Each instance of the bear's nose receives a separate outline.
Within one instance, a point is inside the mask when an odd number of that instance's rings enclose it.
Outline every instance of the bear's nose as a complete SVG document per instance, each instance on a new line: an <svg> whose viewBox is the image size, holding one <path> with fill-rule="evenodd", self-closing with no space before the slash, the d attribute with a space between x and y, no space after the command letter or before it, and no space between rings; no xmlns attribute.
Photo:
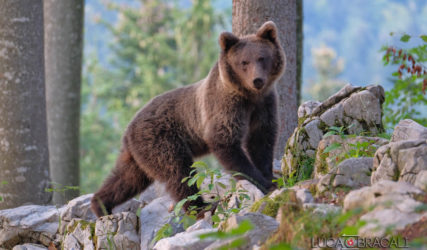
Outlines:
<svg viewBox="0 0 427 250"><path fill-rule="evenodd" d="M263 87L264 83L264 82L261 78L257 78L253 80L254 87L257 89L261 89Z"/></svg>

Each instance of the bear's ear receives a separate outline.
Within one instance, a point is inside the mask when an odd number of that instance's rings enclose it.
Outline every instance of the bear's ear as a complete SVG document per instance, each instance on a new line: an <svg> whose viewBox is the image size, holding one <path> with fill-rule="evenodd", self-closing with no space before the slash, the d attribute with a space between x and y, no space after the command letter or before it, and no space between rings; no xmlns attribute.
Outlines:
<svg viewBox="0 0 427 250"><path fill-rule="evenodd" d="M224 32L220 34L219 40L219 44L221 48L224 52L228 51L231 47L239 41L239 38L229 32Z"/></svg>
<svg viewBox="0 0 427 250"><path fill-rule="evenodd" d="M278 43L277 36L277 28L274 22L270 21L266 22L258 29L258 30L256 34L258 37L269 40L274 43Z"/></svg>

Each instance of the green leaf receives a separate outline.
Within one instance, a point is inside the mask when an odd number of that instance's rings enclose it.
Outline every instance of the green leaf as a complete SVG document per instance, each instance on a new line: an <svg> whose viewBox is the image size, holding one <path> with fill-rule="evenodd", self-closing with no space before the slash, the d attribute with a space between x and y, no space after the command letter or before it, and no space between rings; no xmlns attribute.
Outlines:
<svg viewBox="0 0 427 250"><path fill-rule="evenodd" d="M335 131L330 131L326 133L325 133L323 137L325 138L326 137L333 135L337 134L336 133Z"/></svg>
<svg viewBox="0 0 427 250"><path fill-rule="evenodd" d="M329 152L339 148L342 146L341 143L334 142L336 143L333 143L327 147L325 148L324 153L329 153Z"/></svg>
<svg viewBox="0 0 427 250"><path fill-rule="evenodd" d="M214 215L211 217L212 221L216 223L221 221L219 216L215 214L216 215Z"/></svg>
<svg viewBox="0 0 427 250"><path fill-rule="evenodd" d="M427 42L427 35L420 35L420 38L425 42Z"/></svg>
<svg viewBox="0 0 427 250"><path fill-rule="evenodd" d="M196 176L192 178L188 181L188 186L191 186L195 184L198 179Z"/></svg>
<svg viewBox="0 0 427 250"><path fill-rule="evenodd" d="M205 176L200 176L197 180L196 184L198 188L200 188L205 178Z"/></svg>
<svg viewBox="0 0 427 250"><path fill-rule="evenodd" d="M248 220L243 220L239 225L237 228L231 230L230 233L234 235L241 235L253 229L254 227L254 225Z"/></svg>
<svg viewBox="0 0 427 250"><path fill-rule="evenodd" d="M181 211L183 206L188 200L186 198L182 200L177 203L174 209L174 211L175 215L179 215L180 211Z"/></svg>
<svg viewBox="0 0 427 250"><path fill-rule="evenodd" d="M218 186L219 186L224 189L228 188L226 186L226 185L218 181L219 182L216 182Z"/></svg>
<svg viewBox="0 0 427 250"><path fill-rule="evenodd" d="M412 37L406 34L404 34L400 39L400 41L404 42L408 42L410 39Z"/></svg>

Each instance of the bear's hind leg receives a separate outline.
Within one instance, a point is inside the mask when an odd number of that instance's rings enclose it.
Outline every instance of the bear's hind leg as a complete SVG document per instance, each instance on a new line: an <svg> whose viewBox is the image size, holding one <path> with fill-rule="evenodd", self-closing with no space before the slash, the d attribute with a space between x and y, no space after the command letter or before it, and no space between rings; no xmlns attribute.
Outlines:
<svg viewBox="0 0 427 250"><path fill-rule="evenodd" d="M111 214L114 207L123 203L143 191L153 182L143 171L129 154L128 152L122 152L121 156L118 161L115 168L111 174L106 180L100 190L95 193L91 201L91 206L92 210L98 217Z"/></svg>

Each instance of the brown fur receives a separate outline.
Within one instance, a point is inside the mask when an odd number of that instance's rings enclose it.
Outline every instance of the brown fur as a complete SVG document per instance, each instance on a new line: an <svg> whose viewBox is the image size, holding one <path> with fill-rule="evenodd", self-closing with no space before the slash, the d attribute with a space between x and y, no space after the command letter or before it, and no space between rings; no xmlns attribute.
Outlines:
<svg viewBox="0 0 427 250"><path fill-rule="evenodd" d="M272 161L277 132L276 97L274 83L283 73L285 66L285 56L278 40L276 26L271 22L266 22L256 34L238 38L229 32L222 33L219 39L221 50L220 58L205 79L191 85L168 92L154 98L138 112L129 125L124 135L122 149L114 170L92 200L92 209L98 217L103 215L102 204L109 215L114 207L143 191L155 180L166 183L167 190L176 201L198 192L197 188L180 182L183 178L189 175L193 159L208 153L213 153L226 170L243 173L240 178L246 178L258 186L265 192L272 186ZM204 206L203 200L199 199L185 205L186 209L189 205Z"/></svg>

